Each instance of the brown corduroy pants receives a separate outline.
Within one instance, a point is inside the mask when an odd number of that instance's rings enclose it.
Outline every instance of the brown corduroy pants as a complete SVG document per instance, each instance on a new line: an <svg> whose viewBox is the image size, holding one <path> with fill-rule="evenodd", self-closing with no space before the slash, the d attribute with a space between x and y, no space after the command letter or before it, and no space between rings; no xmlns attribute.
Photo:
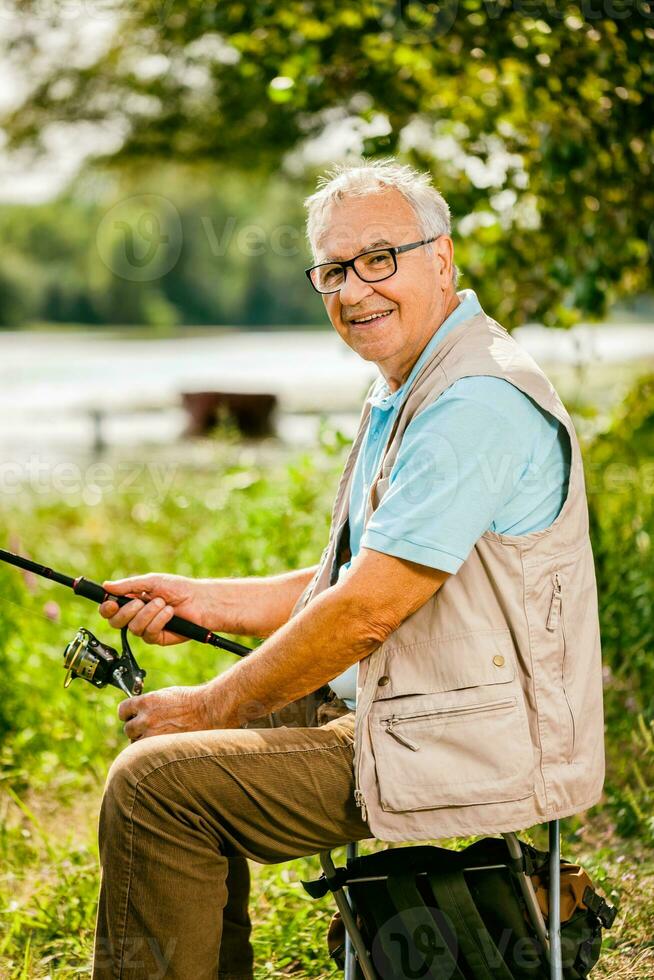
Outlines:
<svg viewBox="0 0 654 980"><path fill-rule="evenodd" d="M318 728L290 728L217 730L152 737L133 743L116 758L109 772L100 814L100 858L102 871L93 970L93 980L252 980L253 964L248 906L250 880L247 858L264 864L281 862L372 836L353 800L353 711Z"/></svg>

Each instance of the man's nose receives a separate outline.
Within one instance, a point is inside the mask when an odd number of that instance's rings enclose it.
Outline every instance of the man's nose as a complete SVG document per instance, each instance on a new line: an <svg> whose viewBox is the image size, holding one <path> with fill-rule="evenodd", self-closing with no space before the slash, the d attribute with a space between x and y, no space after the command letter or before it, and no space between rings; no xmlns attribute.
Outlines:
<svg viewBox="0 0 654 980"><path fill-rule="evenodd" d="M352 268L348 268L344 270L344 280L343 284L340 288L340 298L341 306L347 307L357 305L364 298L374 292L372 285L361 280Z"/></svg>

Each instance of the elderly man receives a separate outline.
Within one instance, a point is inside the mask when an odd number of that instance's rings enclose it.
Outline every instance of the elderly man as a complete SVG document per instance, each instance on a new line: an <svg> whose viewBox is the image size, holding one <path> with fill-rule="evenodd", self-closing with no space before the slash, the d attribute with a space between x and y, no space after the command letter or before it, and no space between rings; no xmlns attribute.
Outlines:
<svg viewBox="0 0 654 980"><path fill-rule="evenodd" d="M180 980L252 978L247 861L279 862L358 839L414 840L515 830L585 809L599 799L604 775L602 704L597 600L581 458L571 419L538 366L482 308L472 290L457 292L448 207L427 176L392 161L339 168L308 199L308 232L316 262L306 274L323 299L331 324L350 347L379 368L337 491L329 542L318 565L271 578L193 580L159 573L104 584L109 591L136 597L121 609L109 601L100 608L109 621L159 645L180 641L165 626L174 612L216 630L268 638L255 652L203 686L152 692L123 702L118 711L132 744L117 758L109 774L100 819L102 878L93 976L126 980L159 976ZM286 706L301 708L281 727L254 727Z"/></svg>

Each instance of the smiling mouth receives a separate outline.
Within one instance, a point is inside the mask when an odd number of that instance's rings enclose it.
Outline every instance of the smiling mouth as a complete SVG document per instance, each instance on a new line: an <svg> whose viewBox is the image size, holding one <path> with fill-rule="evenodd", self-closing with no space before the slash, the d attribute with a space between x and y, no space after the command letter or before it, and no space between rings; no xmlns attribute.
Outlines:
<svg viewBox="0 0 654 980"><path fill-rule="evenodd" d="M364 315L363 316L349 319L352 325L365 325L378 322L388 317L394 311L390 308L389 310L381 311Z"/></svg>

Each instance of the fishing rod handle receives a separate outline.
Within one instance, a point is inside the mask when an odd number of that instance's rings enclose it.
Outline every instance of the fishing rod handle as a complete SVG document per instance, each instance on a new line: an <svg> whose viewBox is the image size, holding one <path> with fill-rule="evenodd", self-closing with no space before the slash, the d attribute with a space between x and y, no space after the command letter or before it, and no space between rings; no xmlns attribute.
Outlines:
<svg viewBox="0 0 654 980"><path fill-rule="evenodd" d="M197 624L177 616L173 616L165 626L166 630L196 641L209 644L243 656L251 652L249 648L216 634ZM74 583L73 589L75 593L100 604L106 600L113 600L121 607L132 601L132 597L114 595L108 592L99 584L80 576Z"/></svg>

